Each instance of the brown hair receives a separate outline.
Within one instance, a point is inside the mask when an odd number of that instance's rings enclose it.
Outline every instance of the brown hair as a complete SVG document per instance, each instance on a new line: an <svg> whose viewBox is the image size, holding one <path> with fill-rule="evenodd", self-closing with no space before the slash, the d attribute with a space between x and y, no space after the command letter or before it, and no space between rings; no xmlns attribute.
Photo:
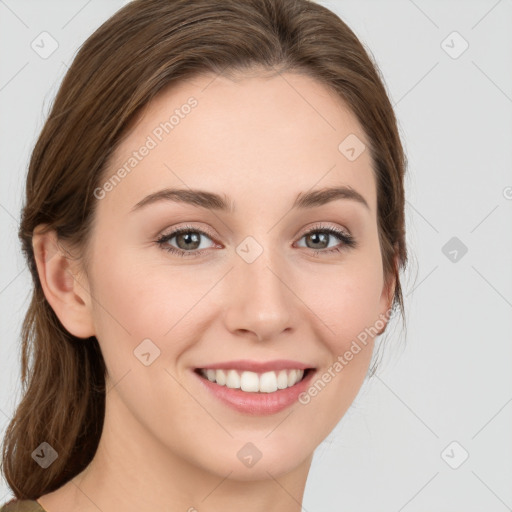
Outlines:
<svg viewBox="0 0 512 512"><path fill-rule="evenodd" d="M278 72L294 71L310 75L338 94L354 112L368 139L377 187L378 225L385 279L396 278L392 311L399 307L404 319L399 273L406 263L403 179L406 163L394 113L377 67L351 29L330 10L309 0L135 0L120 10L96 30L81 47L63 80L30 159L19 235L34 283L32 298L22 326L21 373L23 396L6 430L2 456L2 473L18 499L35 499L58 488L82 471L93 458L100 439L104 418L106 369L97 338L84 340L70 334L62 325L47 301L39 280L32 244L33 231L40 223L56 231L58 239L82 250L85 256L96 204L93 192L102 182L109 158L144 107L166 86L207 72L226 73L260 67ZM44 470L31 454L44 441L57 450L58 458Z"/></svg>

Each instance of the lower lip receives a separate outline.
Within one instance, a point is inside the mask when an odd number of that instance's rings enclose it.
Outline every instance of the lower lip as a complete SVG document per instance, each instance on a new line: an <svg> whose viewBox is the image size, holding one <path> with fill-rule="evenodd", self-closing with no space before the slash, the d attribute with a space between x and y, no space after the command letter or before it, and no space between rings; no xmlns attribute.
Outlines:
<svg viewBox="0 0 512 512"><path fill-rule="evenodd" d="M254 392L248 392L219 385L201 376L195 370L193 373L206 389L222 402L227 405L240 412L253 415L268 415L278 413L291 405L297 401L300 394L306 391L316 371L311 368L305 377L298 383L291 387L270 393Z"/></svg>

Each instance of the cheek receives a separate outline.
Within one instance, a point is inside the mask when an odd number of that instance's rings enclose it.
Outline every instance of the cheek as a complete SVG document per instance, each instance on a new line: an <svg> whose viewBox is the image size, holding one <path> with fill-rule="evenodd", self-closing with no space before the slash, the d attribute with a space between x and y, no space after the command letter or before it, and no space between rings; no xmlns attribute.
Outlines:
<svg viewBox="0 0 512 512"><path fill-rule="evenodd" d="M94 294L94 317L97 335L107 363L118 366L117 373L126 371L136 360L133 353L145 339L153 342L162 356L155 360L155 367L177 359L190 341L198 338L201 324L205 322L213 312L214 305L206 295L222 274L205 265L199 270L199 266L169 264L157 253L147 248L148 256L140 257L141 249L116 251L113 245L105 247L93 268Z"/></svg>
<svg viewBox="0 0 512 512"><path fill-rule="evenodd" d="M117 328L123 327L130 332L138 332L140 328L144 329L151 328L156 333L159 324L171 324L175 311L180 308L187 296L194 293L183 281L183 273L176 269L171 271L163 265L154 266L153 249L129 248L117 249L122 243L109 240L103 247L101 253L96 252L93 265L94 291L99 303L95 313L100 317L105 319L105 324L115 324L117 319ZM141 259L140 253L146 252L152 254Z"/></svg>
<svg viewBox="0 0 512 512"><path fill-rule="evenodd" d="M373 325L379 317L383 280L380 264L372 260L366 262L362 260L355 264L330 268L323 275L319 275L314 279L298 276L294 282L301 287L295 291L319 318L324 326L323 330L318 332L319 337L330 340L331 352L338 354L346 350L346 346L362 332Z"/></svg>
<svg viewBox="0 0 512 512"><path fill-rule="evenodd" d="M323 427L317 431L313 430L318 435L317 442L321 441L338 423L355 399L366 376L373 352L376 321L379 317L379 308L382 289L382 276L379 265L350 265L336 273L331 270L329 279L316 279L314 287L304 279L302 284L304 301L311 310L309 325L314 325L316 336L327 350L324 367L318 373L300 402L310 415Z"/></svg>

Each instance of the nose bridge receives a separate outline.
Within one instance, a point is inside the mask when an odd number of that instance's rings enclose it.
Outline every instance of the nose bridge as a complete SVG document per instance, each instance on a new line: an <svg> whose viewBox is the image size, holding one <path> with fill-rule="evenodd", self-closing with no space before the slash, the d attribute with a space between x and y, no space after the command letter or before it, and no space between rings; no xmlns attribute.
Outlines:
<svg viewBox="0 0 512 512"><path fill-rule="evenodd" d="M239 272L241 281L246 283L247 291L247 295L253 298L251 300L258 300L265 299L263 303L269 303L284 300L286 300L285 285L285 276L279 276L281 266L275 257L270 257L270 252L267 250L250 264L244 261L239 263Z"/></svg>
<svg viewBox="0 0 512 512"><path fill-rule="evenodd" d="M292 327L293 295L288 286L284 261L278 250L273 250L262 246L249 237L238 246L235 267L231 275L229 309L227 316L228 328L232 330L252 331L260 340L277 336L283 331Z"/></svg>

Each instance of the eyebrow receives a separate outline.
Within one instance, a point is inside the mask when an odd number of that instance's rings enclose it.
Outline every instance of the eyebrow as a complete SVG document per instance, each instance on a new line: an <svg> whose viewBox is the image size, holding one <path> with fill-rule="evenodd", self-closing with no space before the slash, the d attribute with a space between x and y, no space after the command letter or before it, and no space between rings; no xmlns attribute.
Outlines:
<svg viewBox="0 0 512 512"><path fill-rule="evenodd" d="M131 211L136 211L150 204L162 201L180 202L207 209L232 213L235 211L234 202L230 201L228 196L197 189L174 189L166 188L151 194L145 197L134 206ZM353 188L346 186L338 186L336 187L325 188L303 193L299 193L292 206L292 209L305 209L317 207L331 202L335 200L343 199L352 200L364 206L369 210L371 209L363 196Z"/></svg>

